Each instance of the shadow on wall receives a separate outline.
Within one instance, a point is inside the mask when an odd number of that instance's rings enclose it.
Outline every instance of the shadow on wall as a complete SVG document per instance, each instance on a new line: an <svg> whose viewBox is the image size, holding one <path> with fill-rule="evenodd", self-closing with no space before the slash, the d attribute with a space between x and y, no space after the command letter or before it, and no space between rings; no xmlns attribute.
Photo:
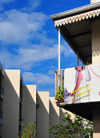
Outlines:
<svg viewBox="0 0 100 138"><path fill-rule="evenodd" d="M22 93L20 96L20 93L21 89L20 85L21 85L20 81L21 79L20 70L5 70L5 75L2 79L2 83L1 84L4 89L4 98L2 107L3 115L3 123L1 127L0 125L0 130L1 134L0 135L4 138L12 138L10 137L18 138L19 132L19 126L20 112L21 114L22 124L25 124L26 127L29 123L34 123L35 126L38 132L37 134L37 138L43 138L41 137L50 138L48 137L53 138L53 136L49 136L49 131L46 130L52 125L59 124L60 122L60 115L61 117L65 114L64 113L60 111L59 107L56 106L54 97L49 97L49 92L36 92L36 85L22 85ZM20 97L22 94L22 105L20 103ZM39 108L36 108L36 104L37 106Z"/></svg>
<svg viewBox="0 0 100 138"><path fill-rule="evenodd" d="M65 125L67 124L63 121L61 120L65 118L65 114L63 113L67 112L68 112L68 111L62 108L60 108L60 114L59 123L63 125Z"/></svg>
<svg viewBox="0 0 100 138"><path fill-rule="evenodd" d="M49 127L54 125L59 124L59 121L60 117L59 119L60 115L59 117L60 113L60 108L56 106L55 100L54 97L50 97L50 98L49 102L50 100L49 106L50 111L49 118ZM49 138L55 138L55 136L53 136L50 132L49 134Z"/></svg>
<svg viewBox="0 0 100 138"><path fill-rule="evenodd" d="M37 111L37 129L38 133L37 134L37 138L43 138L41 137L50 138L54 138L54 136L49 133L50 132L46 130L51 126L62 123L63 124L65 123L61 122L61 118L64 118L64 114L65 110L64 109L60 109L58 106L57 108L54 97L49 97L49 92L37 92L37 102L38 106Z"/></svg>
<svg viewBox="0 0 100 138"><path fill-rule="evenodd" d="M6 69L4 78L2 80L2 86L4 89L4 97L2 109L3 109L3 123L1 128L2 130L2 134L1 134L3 138L12 138L10 137L18 138L19 132L19 128L21 128L19 124L19 119L21 119L21 123L26 125L26 126L30 123L34 123L36 127L36 123L36 90L36 85L26 85L28 86L22 85L22 103L21 105L20 94L21 89L20 84L20 70L7 70Z"/></svg>
<svg viewBox="0 0 100 138"><path fill-rule="evenodd" d="M38 133L37 134L37 138L49 138L49 132L47 130L49 127L49 92L37 92L37 102L38 106L37 111L37 129Z"/></svg>
<svg viewBox="0 0 100 138"><path fill-rule="evenodd" d="M18 138L19 124L19 101L20 85L20 71L18 70L14 71L16 70L7 70L5 71L5 75L2 79L2 84L1 84L4 89L4 96L2 108L3 114L3 119L2 130L2 134L1 134L3 138L12 138L10 137Z"/></svg>
<svg viewBox="0 0 100 138"><path fill-rule="evenodd" d="M22 90L23 94L22 93L23 97L23 106L22 110L23 120L23 124L26 126L28 126L29 123L34 123L35 127L36 130L36 85L23 85L23 92Z"/></svg>

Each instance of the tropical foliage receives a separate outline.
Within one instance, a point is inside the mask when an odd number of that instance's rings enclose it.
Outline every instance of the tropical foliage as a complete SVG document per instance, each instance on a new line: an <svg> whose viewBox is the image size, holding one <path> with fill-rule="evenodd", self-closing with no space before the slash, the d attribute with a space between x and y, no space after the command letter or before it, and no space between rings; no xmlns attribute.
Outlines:
<svg viewBox="0 0 100 138"><path fill-rule="evenodd" d="M93 132L93 124L92 122L82 118L82 117L76 115L74 120L72 119L71 118L70 113L69 115L66 111L65 116L65 118L61 120L63 121L67 124L65 125L59 124L52 126L47 130L50 131L51 134L55 136L55 138L77 138L75 137L80 138L85 138L87 135L87 138L88 138L88 134L92 134Z"/></svg>
<svg viewBox="0 0 100 138"><path fill-rule="evenodd" d="M60 86L59 87L59 88L55 95L55 98L57 101L64 100L64 82L62 85L62 90Z"/></svg>
<svg viewBox="0 0 100 138"><path fill-rule="evenodd" d="M21 138L33 138L33 136L38 132L34 129L35 127L33 123L29 123L28 126L29 127L25 127L24 123L22 126L22 129L23 127L21 134L22 135L18 137Z"/></svg>

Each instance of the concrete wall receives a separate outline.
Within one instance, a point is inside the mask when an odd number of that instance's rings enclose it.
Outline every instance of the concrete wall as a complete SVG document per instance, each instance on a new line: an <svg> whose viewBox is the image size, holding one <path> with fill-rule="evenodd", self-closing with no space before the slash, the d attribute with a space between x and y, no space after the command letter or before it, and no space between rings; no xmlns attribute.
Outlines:
<svg viewBox="0 0 100 138"><path fill-rule="evenodd" d="M100 63L100 19L98 20L96 20L92 21L92 64L99 63ZM93 138L100 138L100 129L99 124L100 126L100 112L98 111L95 112L97 113L93 114ZM93 0L93 2L95 2L100 1L100 0Z"/></svg>
<svg viewBox="0 0 100 138"><path fill-rule="evenodd" d="M35 126L36 124L36 85L23 85L22 92L23 93L22 102L23 103L22 108L23 124L25 124L25 126L28 126L29 123L34 123Z"/></svg>
<svg viewBox="0 0 100 138"><path fill-rule="evenodd" d="M37 92L37 102L38 106L37 111L37 129L38 133L37 134L37 138L49 138L49 132L47 130L49 127L49 92Z"/></svg>
<svg viewBox="0 0 100 138"><path fill-rule="evenodd" d="M1 85L4 89L4 98L2 106L3 116L3 123L0 127L0 136L2 136L2 138L18 138L19 132L19 127L20 101L20 94L21 88L22 90L22 104L21 108L22 112L22 120L23 118L22 124L25 124L25 126L28 126L29 123L34 123L38 132L37 134L37 138L54 138L54 136L50 134L47 130L49 127L60 123L64 125L64 122L61 121L61 118L64 118L64 112L66 112L67 111L63 109L56 106L55 100L54 97L49 97L49 92L36 92L36 85L22 85L22 88L20 87L21 83L20 81L21 79L20 70L6 70L4 71L5 75L6 76L2 77L2 81Z"/></svg>
<svg viewBox="0 0 100 138"><path fill-rule="evenodd" d="M98 114L93 115L93 138L100 138L100 113Z"/></svg>
<svg viewBox="0 0 100 138"><path fill-rule="evenodd" d="M100 19L98 20L96 20L92 22L92 64L99 63L100 63Z"/></svg>
<svg viewBox="0 0 100 138"><path fill-rule="evenodd" d="M60 124L66 125L66 123L61 120L65 118L65 114L64 113L68 111L62 108L60 108L60 112L59 121Z"/></svg>
<svg viewBox="0 0 100 138"><path fill-rule="evenodd" d="M50 112L49 115L49 127L54 125L59 124L60 110L60 108L56 106L55 100L54 97L49 97L49 103L50 101L49 106L50 111L48 112ZM50 132L49 134L49 138L54 138L54 137Z"/></svg>
<svg viewBox="0 0 100 138"><path fill-rule="evenodd" d="M93 112L93 138L100 138L100 111L98 107L96 110L96 107Z"/></svg>
<svg viewBox="0 0 100 138"><path fill-rule="evenodd" d="M3 116L2 133L2 138L18 138L19 126L19 103L20 87L20 70L5 70L5 75L3 79L2 77L2 85L4 89L4 98L2 108L3 112Z"/></svg>

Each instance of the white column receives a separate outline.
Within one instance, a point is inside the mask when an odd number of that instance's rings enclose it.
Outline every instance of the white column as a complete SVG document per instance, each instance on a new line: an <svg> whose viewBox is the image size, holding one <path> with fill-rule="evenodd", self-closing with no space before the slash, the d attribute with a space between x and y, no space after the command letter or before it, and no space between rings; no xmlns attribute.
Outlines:
<svg viewBox="0 0 100 138"><path fill-rule="evenodd" d="M92 64L96 64L100 63L100 19L98 20L92 21Z"/></svg>
<svg viewBox="0 0 100 138"><path fill-rule="evenodd" d="M58 70L60 70L60 28L58 28Z"/></svg>
<svg viewBox="0 0 100 138"><path fill-rule="evenodd" d="M60 26L58 29L58 86L60 86L60 80L61 82L60 73Z"/></svg>

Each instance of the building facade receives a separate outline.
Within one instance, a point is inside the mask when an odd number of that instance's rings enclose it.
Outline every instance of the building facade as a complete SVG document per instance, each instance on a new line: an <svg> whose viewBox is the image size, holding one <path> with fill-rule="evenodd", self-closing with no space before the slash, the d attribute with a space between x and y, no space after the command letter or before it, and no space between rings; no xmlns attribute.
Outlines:
<svg viewBox="0 0 100 138"><path fill-rule="evenodd" d="M53 138L53 136L46 130L52 125L53 125L61 123L60 119L64 117L64 111L66 110L62 110L58 107L56 107L55 101L54 97L49 97L49 92L37 91L36 85L25 85L23 84L23 80L21 75L20 70L7 70L3 69L2 65L0 64L0 109L0 138L18 138L22 129L22 124L25 124L25 126L28 126L29 123L34 123L35 127L35 129L39 132L36 134L36 138L40 138L44 137L49 138Z"/></svg>
<svg viewBox="0 0 100 138"><path fill-rule="evenodd" d="M66 11L56 14L50 16L51 18L54 22L55 26L58 31L58 50L59 48L58 57L58 72L63 70L60 69L60 34L62 35L65 40L69 45L72 50L74 51L77 56L77 66L79 66L79 59L82 61L83 65L91 64L91 66L96 66L93 64L100 64L100 19L100 0L91 0L91 4L81 7ZM72 104L71 104L70 108L67 104L63 104L63 106L59 106L67 110L71 110L70 111L83 117L92 121L93 121L93 137L96 138L100 138L100 126L99 128L100 120L100 99L95 100L95 95L94 97L94 101L92 100L89 102L84 103ZM98 88L100 89L99 86L99 82L97 81L93 83L95 90L94 88L93 93L96 93L96 84L98 84ZM61 76L59 72L56 76L56 78L59 80L58 82L60 82L60 76ZM56 86L56 90L60 85L59 84L56 80L56 83L58 86ZM97 91L97 94L99 98L99 91ZM72 83L70 83L70 86L72 86ZM99 73L99 68L98 71ZM99 77L100 79L100 76L98 76ZM75 93L75 88L74 91Z"/></svg>

